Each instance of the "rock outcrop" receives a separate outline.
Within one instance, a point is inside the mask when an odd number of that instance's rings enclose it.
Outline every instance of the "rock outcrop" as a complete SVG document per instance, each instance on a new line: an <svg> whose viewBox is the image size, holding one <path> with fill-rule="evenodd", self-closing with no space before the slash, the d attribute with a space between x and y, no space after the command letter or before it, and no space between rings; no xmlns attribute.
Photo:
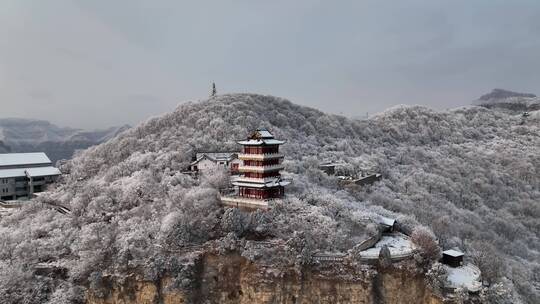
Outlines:
<svg viewBox="0 0 540 304"><path fill-rule="evenodd" d="M171 274L156 282L145 281L133 276L121 284L113 281L107 283L109 289L103 294L90 290L87 295L87 304L138 304L209 303L234 304L268 304L272 303L301 304L317 303L352 304L387 303L398 304L438 304L443 303L442 299L432 293L426 284L424 275L413 271L405 267L393 267L389 269L377 271L373 267L362 265L362 270L356 271L342 267L330 267L334 270L323 269L326 267L309 267L301 271L287 270L279 270L253 263L236 254L226 255L206 255L198 261L196 273L190 288L182 289L174 286Z"/></svg>

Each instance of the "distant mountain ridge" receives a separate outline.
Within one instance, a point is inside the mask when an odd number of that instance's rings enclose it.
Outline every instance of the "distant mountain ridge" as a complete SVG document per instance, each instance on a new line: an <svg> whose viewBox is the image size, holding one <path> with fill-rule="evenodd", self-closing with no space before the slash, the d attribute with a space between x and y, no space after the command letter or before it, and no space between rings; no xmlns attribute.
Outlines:
<svg viewBox="0 0 540 304"><path fill-rule="evenodd" d="M89 147L107 141L130 127L126 125L113 127L107 129L90 131L67 127L61 127L44 120L40 120L17 118L2 118L0 121L0 139L5 145L4 150L0 144L0 152L34 152L41 151L47 153L53 162L62 159L70 159L76 150L85 149Z"/></svg>
<svg viewBox="0 0 540 304"><path fill-rule="evenodd" d="M531 93L522 93L499 89L493 89L491 92L483 95L472 103L475 105L479 105L487 108L500 110L512 114L516 114L521 112L534 111L540 110L540 98Z"/></svg>
<svg viewBox="0 0 540 304"><path fill-rule="evenodd" d="M538 97L534 94L530 93L522 93L501 89L497 89L497 88L492 90L492 92L483 95L478 99L480 100L487 101L495 99L503 99L513 97L533 98Z"/></svg>

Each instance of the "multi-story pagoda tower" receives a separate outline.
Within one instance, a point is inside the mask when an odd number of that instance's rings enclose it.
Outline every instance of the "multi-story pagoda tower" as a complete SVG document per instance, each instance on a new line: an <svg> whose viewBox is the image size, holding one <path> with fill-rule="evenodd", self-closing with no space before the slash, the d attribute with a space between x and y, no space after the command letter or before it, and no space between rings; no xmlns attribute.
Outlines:
<svg viewBox="0 0 540 304"><path fill-rule="evenodd" d="M232 183L235 188L235 195L222 197L223 204L240 207L263 208L268 206L268 201L272 199L282 198L284 195L284 188L289 182L282 180L280 172L283 168L282 161L284 156L279 153L279 146L285 141L277 140L267 129L261 128L253 132L246 140L237 142L244 147L238 157L243 162L238 169L243 175L235 179Z"/></svg>

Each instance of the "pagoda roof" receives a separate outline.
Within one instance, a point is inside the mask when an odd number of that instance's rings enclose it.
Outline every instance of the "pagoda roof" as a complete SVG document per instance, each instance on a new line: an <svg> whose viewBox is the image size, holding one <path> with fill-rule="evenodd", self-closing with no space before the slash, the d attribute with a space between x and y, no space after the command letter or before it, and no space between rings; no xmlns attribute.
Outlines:
<svg viewBox="0 0 540 304"><path fill-rule="evenodd" d="M280 140L272 139L247 139L249 140L239 141L238 142L239 144L244 145L277 145L284 144L285 142Z"/></svg>
<svg viewBox="0 0 540 304"><path fill-rule="evenodd" d="M274 137L272 133L268 130L265 128L259 128L253 132L249 137L251 139L273 139Z"/></svg>
<svg viewBox="0 0 540 304"><path fill-rule="evenodd" d="M259 128L250 134L250 136L246 139L248 140L239 141L238 143L242 145L277 145L285 143L284 141L276 140L271 132L265 128Z"/></svg>
<svg viewBox="0 0 540 304"><path fill-rule="evenodd" d="M454 257L459 257L464 256L464 253L458 250L451 249L441 252L445 255L446 255Z"/></svg>
<svg viewBox="0 0 540 304"><path fill-rule="evenodd" d="M235 186L238 186L256 188L267 188L281 186L285 186L291 183L287 181L280 181L282 182L268 183L264 184L260 183L235 182L231 183Z"/></svg>
<svg viewBox="0 0 540 304"><path fill-rule="evenodd" d="M280 186L284 186L290 184L290 181L286 180L282 180L281 178L275 178L275 179L267 181L260 182L252 181L254 182L247 181L240 179L237 181L233 181L232 184L236 186L252 187L257 188L273 187Z"/></svg>

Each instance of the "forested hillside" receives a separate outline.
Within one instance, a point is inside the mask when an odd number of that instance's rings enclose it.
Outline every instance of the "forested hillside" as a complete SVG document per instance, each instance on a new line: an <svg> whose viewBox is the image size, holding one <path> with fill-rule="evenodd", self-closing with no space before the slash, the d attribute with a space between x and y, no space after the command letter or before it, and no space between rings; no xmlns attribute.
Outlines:
<svg viewBox="0 0 540 304"><path fill-rule="evenodd" d="M120 279L135 268L153 280L171 269L178 273L178 285L189 286L190 269L185 261L166 254L167 250L211 242L221 251L243 239L279 238L287 242L291 255L268 258L277 264L302 266L315 250L344 251L376 232L371 219L381 215L396 216L401 224L411 229L424 225L430 226L444 248L461 247L482 270L485 278L497 292L490 303L538 303L540 299L540 155L540 127L537 120L524 121L519 117L475 106L439 113L422 107L395 107L368 120L352 120L300 106L276 97L247 94L219 95L206 101L182 103L174 112L151 119L100 145L79 153L61 169L67 174L61 184L40 201L67 206L73 213L62 215L42 204L31 204L0 220L1 233L0 296L11 301L62 303L81 301L84 288L90 286L98 288L104 274L113 274ZM218 188L227 184L227 175L221 171L204 176L198 181L180 172L189 164L194 150L237 150L236 142L257 127L268 127L277 138L288 140L284 146L286 175L295 180L288 190L288 198L272 207L272 211L244 214L235 209L222 209L218 204ZM337 181L317 169L318 163L329 160L348 163L347 171L357 172L366 167L375 168L383 174L383 180L375 185L344 190L337 187ZM32 276L32 264L52 260L69 268L69 280Z"/></svg>

